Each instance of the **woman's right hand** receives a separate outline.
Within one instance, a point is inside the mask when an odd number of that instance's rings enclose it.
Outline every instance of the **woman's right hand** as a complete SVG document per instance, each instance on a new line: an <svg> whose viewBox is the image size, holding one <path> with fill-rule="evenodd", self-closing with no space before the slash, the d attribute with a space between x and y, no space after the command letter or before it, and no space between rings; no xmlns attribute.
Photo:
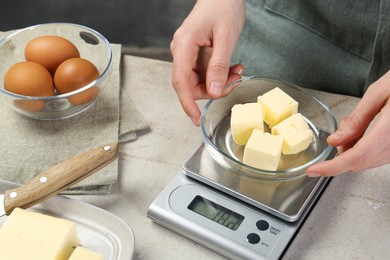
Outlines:
<svg viewBox="0 0 390 260"><path fill-rule="evenodd" d="M199 126L200 116L201 112L195 101L199 99L218 98L227 95L230 90L224 90L225 85L240 78L243 72L243 66L239 64L230 67L230 61L242 29L245 19L245 0L198 0L193 9L189 15L175 33L171 45L171 50L173 57L173 64L172 83L184 110L195 125Z"/></svg>

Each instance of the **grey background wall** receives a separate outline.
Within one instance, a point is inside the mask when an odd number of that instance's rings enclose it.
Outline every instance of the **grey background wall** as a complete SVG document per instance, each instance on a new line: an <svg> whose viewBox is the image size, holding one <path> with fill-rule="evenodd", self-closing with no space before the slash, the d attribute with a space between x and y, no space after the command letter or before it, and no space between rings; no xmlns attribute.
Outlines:
<svg viewBox="0 0 390 260"><path fill-rule="evenodd" d="M92 28L100 32L112 43L121 43L128 52L138 52L147 55L154 52L157 56L159 51L164 52L169 50L169 46L173 33L186 17L192 8L196 0L0 0L0 30L3 31L20 28L40 23L55 22L69 22L81 24Z"/></svg>

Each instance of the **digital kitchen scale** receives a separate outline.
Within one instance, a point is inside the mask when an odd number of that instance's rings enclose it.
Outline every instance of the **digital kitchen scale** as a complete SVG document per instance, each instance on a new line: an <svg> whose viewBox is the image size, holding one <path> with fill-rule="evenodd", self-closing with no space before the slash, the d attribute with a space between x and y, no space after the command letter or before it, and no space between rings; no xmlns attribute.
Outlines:
<svg viewBox="0 0 390 260"><path fill-rule="evenodd" d="M156 222L213 250L229 258L236 259L277 259L281 257L329 181L329 178L309 178L305 176L295 180L278 182L264 182L243 176L224 168L215 162L202 144L184 164L183 168L153 202L148 209L147 216ZM334 157L337 149L333 149L328 158Z"/></svg>

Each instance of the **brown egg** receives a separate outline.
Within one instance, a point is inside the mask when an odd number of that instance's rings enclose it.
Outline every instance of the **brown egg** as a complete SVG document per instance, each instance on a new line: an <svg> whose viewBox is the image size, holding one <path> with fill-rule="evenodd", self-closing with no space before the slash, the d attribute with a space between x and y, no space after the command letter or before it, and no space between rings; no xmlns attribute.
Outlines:
<svg viewBox="0 0 390 260"><path fill-rule="evenodd" d="M99 87L95 86L92 86L92 87L80 93L73 95L72 96L68 98L69 102L75 105L80 105L85 104L94 100L95 100L98 95L100 90Z"/></svg>
<svg viewBox="0 0 390 260"><path fill-rule="evenodd" d="M31 112L38 112L44 109L45 103L43 100L31 100L17 99L13 101L13 102L15 106L23 110Z"/></svg>
<svg viewBox="0 0 390 260"><path fill-rule="evenodd" d="M53 80L51 75L46 68L39 64L32 62L26 61L17 63L10 67L6 73L4 79L4 87L6 90L17 94L29 96L52 96L54 92Z"/></svg>
<svg viewBox="0 0 390 260"><path fill-rule="evenodd" d="M69 93L87 85L95 80L99 77L99 72L93 63L85 59L81 58L72 58L65 61L58 67L54 76L54 84L56 89L59 94ZM94 86L78 94L69 97L69 102L75 105L79 105L87 103L93 100L98 96L99 90L98 86Z"/></svg>
<svg viewBox="0 0 390 260"><path fill-rule="evenodd" d="M10 67L6 73L4 80L4 88L9 91L18 94L29 96L52 96L54 92L53 80L51 75L48 70L39 64L32 62L19 62ZM43 100L37 100L17 99L13 101L15 106L27 111L34 112L40 111L44 108L45 104Z"/></svg>
<svg viewBox="0 0 390 260"><path fill-rule="evenodd" d="M52 35L42 36L32 39L26 46L24 51L26 61L32 61L40 64L49 70L49 72L53 75L60 64L64 61L68 59L76 57L80 57L79 51L73 43L66 39L62 37Z"/></svg>

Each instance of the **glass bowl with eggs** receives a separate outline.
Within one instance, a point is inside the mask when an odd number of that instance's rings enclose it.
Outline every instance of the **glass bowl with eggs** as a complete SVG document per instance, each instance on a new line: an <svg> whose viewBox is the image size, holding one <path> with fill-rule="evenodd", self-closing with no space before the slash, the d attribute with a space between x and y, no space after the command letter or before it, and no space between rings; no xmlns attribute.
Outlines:
<svg viewBox="0 0 390 260"><path fill-rule="evenodd" d="M281 181L297 179L306 175L305 169L314 163L325 160L330 156L335 154L336 150L327 143L326 138L337 129L337 122L334 115L326 105L314 96L312 91L307 90L285 81L270 78L245 77L228 85L224 88L231 88L230 93L222 98L209 100L202 111L200 126L202 136L206 149L215 161L228 170L249 178L264 181Z"/></svg>
<svg viewBox="0 0 390 260"><path fill-rule="evenodd" d="M2 101L11 109L31 118L42 120L54 120L67 118L77 115L91 107L98 98L110 77L112 66L112 48L106 38L98 32L90 28L80 25L68 23L48 23L33 26L18 30L0 40L0 93Z"/></svg>

